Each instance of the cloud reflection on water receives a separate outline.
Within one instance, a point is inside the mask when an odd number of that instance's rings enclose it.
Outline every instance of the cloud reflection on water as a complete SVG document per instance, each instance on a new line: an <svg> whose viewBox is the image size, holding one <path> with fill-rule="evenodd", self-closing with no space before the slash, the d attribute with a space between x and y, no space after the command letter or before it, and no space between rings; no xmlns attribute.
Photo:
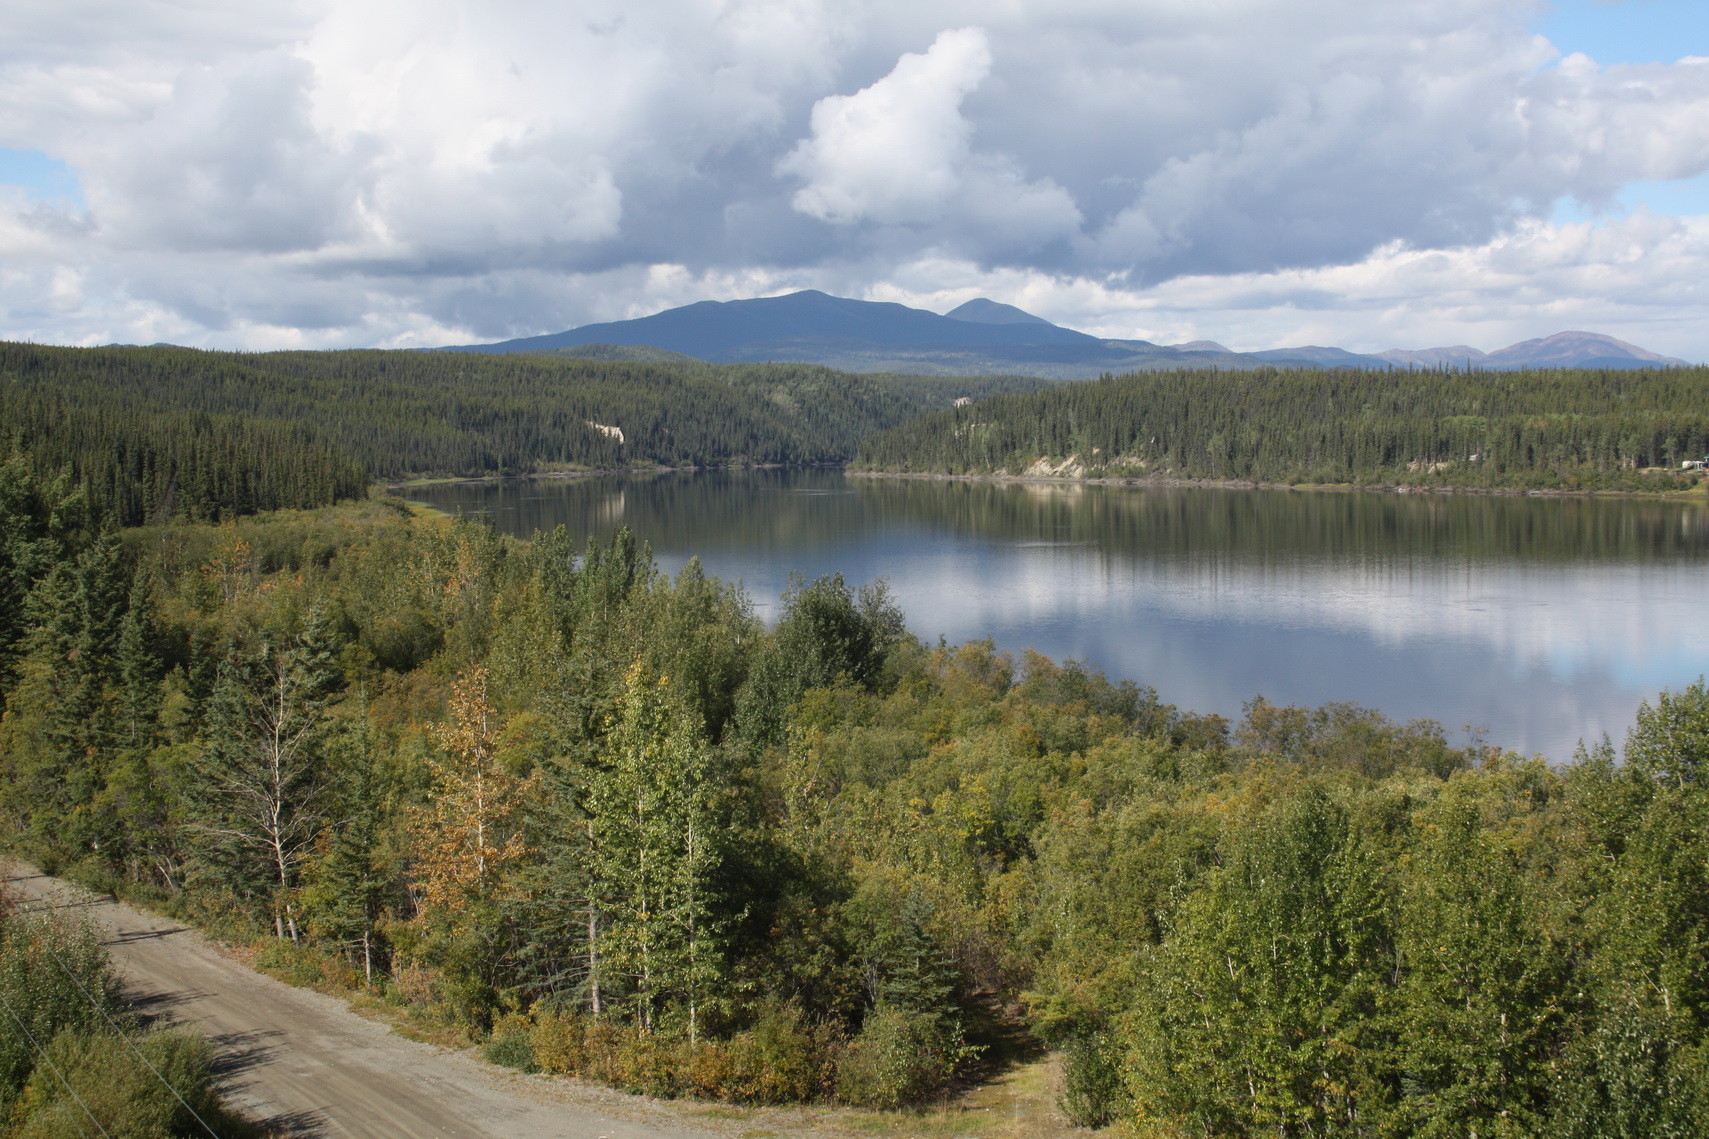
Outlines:
<svg viewBox="0 0 1709 1139"><path fill-rule="evenodd" d="M753 474L570 482L430 489L418 495L445 507L490 508L497 525L517 533L560 523L587 534L629 524L672 573L696 554L710 573L743 583L768 618L791 573L841 573L853 584L885 576L919 636L953 642L988 636L1005 649L1087 660L1115 675L1148 684L1181 707L1233 716L1257 693L1283 703L1355 702L1399 718L1432 717L1458 736L1462 724L1487 730L1490 743L1565 760L1580 738L1622 737L1639 702L1709 671L1703 567L1709 539L1702 508L1675 503L1127 489L853 481L854 495L836 472L766 472Z"/></svg>

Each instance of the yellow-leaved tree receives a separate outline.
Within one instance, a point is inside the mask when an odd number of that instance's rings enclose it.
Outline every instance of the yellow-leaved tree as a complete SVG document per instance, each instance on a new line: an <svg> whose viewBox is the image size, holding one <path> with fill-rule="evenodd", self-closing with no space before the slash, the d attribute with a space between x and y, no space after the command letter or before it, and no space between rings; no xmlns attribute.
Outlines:
<svg viewBox="0 0 1709 1139"><path fill-rule="evenodd" d="M520 776L506 769L498 750L500 724L487 695L488 670L477 667L462 675L452 688L449 721L438 728L440 754L433 762L431 799L413 812L412 827L422 955L437 963L453 991L449 996L478 1015L490 1010L500 997L495 984L515 946L508 910L515 899L515 879L530 852L523 829L524 807L537 786L537 775Z"/></svg>

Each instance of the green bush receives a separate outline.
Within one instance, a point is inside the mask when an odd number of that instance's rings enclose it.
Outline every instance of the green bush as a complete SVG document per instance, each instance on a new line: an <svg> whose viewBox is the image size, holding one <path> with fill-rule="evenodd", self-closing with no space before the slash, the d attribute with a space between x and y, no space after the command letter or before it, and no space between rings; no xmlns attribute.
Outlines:
<svg viewBox="0 0 1709 1139"><path fill-rule="evenodd" d="M594 1021L587 1024L584 1035L583 1074L592 1081L610 1086L621 1086L624 1075L620 1061L622 1047L627 1035L622 1028L608 1021Z"/></svg>
<svg viewBox="0 0 1709 1139"><path fill-rule="evenodd" d="M816 1033L805 1024L798 1009L792 1005L774 1005L767 1008L752 1030L740 1034L721 1047L725 1057L722 1084L715 1096L732 1102L770 1104L805 1102L813 1098L825 1082L823 1074L826 1053L824 1033Z"/></svg>
<svg viewBox="0 0 1709 1139"><path fill-rule="evenodd" d="M539 1071L528 1036L515 1034L492 1038L484 1043L481 1050L482 1057L490 1063L527 1072Z"/></svg>
<svg viewBox="0 0 1709 1139"><path fill-rule="evenodd" d="M119 1016L123 1012L113 995L110 967L104 950L88 927L39 918L30 920L8 919L0 922L0 1000L9 1012L0 1028L0 1108L12 1101L26 1084L36 1061L36 1051L64 1032L93 1032L106 1028L105 1016Z"/></svg>
<svg viewBox="0 0 1709 1139"><path fill-rule="evenodd" d="M278 938L271 938L261 945L253 960L254 967L294 986L310 987L323 980L322 954L310 946Z"/></svg>
<svg viewBox="0 0 1709 1139"><path fill-rule="evenodd" d="M112 1139L155 1139L206 1134L196 1118L197 1114L223 1135L241 1132L220 1108L212 1087L211 1052L205 1040L172 1032L140 1037L135 1048L116 1035L67 1031L56 1036L25 1088L14 1111L18 1126L8 1134L14 1139L86 1139L91 1130L91 1115Z"/></svg>
<svg viewBox="0 0 1709 1139"><path fill-rule="evenodd" d="M686 1090L689 1067L686 1042L676 1042L658 1034L641 1031L622 1033L612 1064L618 1077L613 1083L626 1092L663 1098L674 1098Z"/></svg>
<svg viewBox="0 0 1709 1139"><path fill-rule="evenodd" d="M558 1014L562 1018L545 1033L552 1065L546 1070L559 1071L557 1066L579 1061L580 1073L587 1079L632 1093L672 1099L694 1088L695 1047L684 1041L634 1028L625 1028L607 1021L586 1022L574 1014ZM579 1059L570 1040L570 1024L585 1022Z"/></svg>
<svg viewBox="0 0 1709 1139"><path fill-rule="evenodd" d="M844 1052L837 1066L837 1092L843 1101L856 1106L890 1110L917 1105L944 1091L971 1050L965 1045L960 1026L944 1018L881 1004L869 1013L861 1031Z"/></svg>
<svg viewBox="0 0 1709 1139"><path fill-rule="evenodd" d="M731 1050L727 1043L701 1041L690 1045L686 1052L685 1080L687 1093L697 1098L712 1100L726 1098L731 1079Z"/></svg>
<svg viewBox="0 0 1709 1139"><path fill-rule="evenodd" d="M1098 1128L1107 1126L1123 1115L1131 1103L1122 1074L1120 1042L1109 1030L1098 1029L1082 1032L1070 1038L1062 1053L1063 1090L1058 1103L1068 1119L1078 1127Z"/></svg>
<svg viewBox="0 0 1709 1139"><path fill-rule="evenodd" d="M531 1040L533 1026L526 1016L511 1014L500 1018L494 1025L491 1036L481 1047L482 1057L490 1063L527 1072L539 1071Z"/></svg>
<svg viewBox="0 0 1709 1139"><path fill-rule="evenodd" d="M523 1068L524 1055L532 1069L558 1075L575 1075L639 1094L667 1097L687 1095L736 1103L771 1104L807 1102L826 1092L834 1083L831 1061L834 1037L830 1029L810 1027L794 1005L774 1004L767 1006L752 1028L726 1041L691 1041L661 1033L647 1033L608 1022L594 1022L578 1011L536 1011L531 1019L510 1016L500 1021L483 1052L490 1061Z"/></svg>

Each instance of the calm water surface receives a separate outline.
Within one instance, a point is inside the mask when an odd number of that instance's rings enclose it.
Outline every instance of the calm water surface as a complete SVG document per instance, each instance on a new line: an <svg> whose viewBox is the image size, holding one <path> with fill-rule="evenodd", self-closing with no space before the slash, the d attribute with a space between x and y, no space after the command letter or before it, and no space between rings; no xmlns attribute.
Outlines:
<svg viewBox="0 0 1709 1139"><path fill-rule="evenodd" d="M742 583L768 620L793 571L812 577L839 570L852 585L884 576L920 637L957 642L989 636L999 647L1089 661L1114 676L1145 683L1182 708L1235 716L1256 693L1283 704L1352 701L1401 719L1434 718L1463 742L1466 725L1505 747L1568 759L1580 738L1622 738L1640 701L1709 673L1709 509L1675 502L1018 485L865 479L830 470L694 474L444 485L411 494L446 511L487 515L502 530L524 535L558 525L601 539L629 525L671 573L697 555L710 573Z"/></svg>

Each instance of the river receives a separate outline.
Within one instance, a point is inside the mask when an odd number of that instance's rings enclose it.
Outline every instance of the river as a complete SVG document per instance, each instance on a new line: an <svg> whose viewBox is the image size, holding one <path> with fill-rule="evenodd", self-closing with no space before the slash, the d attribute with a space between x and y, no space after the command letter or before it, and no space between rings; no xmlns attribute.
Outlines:
<svg viewBox="0 0 1709 1139"><path fill-rule="evenodd" d="M408 496L452 513L483 514L502 530L521 535L558 525L600 540L627 524L671 573L697 555L709 573L741 583L768 620L791 576L841 572L853 586L882 576L922 639L991 639L1002 649L1080 660L1148 686L1179 707L1235 717L1255 694L1279 703L1353 702L1401 719L1436 719L1456 743L1475 733L1490 743L1564 762L1582 739L1623 738L1640 702L1709 674L1709 508L1681 501L1122 487L879 479L815 470L670 474L448 484L413 489Z"/></svg>

